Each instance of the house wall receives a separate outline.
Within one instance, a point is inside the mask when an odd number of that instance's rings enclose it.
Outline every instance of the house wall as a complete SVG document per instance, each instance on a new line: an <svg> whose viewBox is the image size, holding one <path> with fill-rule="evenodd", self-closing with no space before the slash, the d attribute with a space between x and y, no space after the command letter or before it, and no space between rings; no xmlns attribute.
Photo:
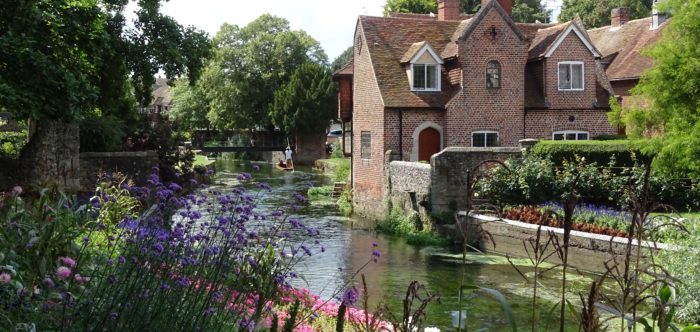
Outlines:
<svg viewBox="0 0 700 332"><path fill-rule="evenodd" d="M590 51L576 34L572 30L548 59L546 59L547 72L546 83L546 95L551 104L550 109L591 109L597 100L597 92L596 63ZM579 61L584 63L584 91L560 91L558 88L558 63L563 61Z"/></svg>
<svg viewBox="0 0 700 332"><path fill-rule="evenodd" d="M359 215L373 219L379 219L383 217L384 204L383 200L384 150L384 108L373 68L367 43L363 37L362 26L358 24L355 34L354 55L355 66L353 84L354 97L353 112L353 148L352 179L354 212ZM361 154L362 149L361 136L364 131L371 133L371 154L369 159L362 159Z"/></svg>
<svg viewBox="0 0 700 332"><path fill-rule="evenodd" d="M567 130L589 131L589 138L593 138L599 135L614 135L618 131L610 125L607 116L607 110L527 110L525 120L526 138L552 139L552 133L556 131Z"/></svg>
<svg viewBox="0 0 700 332"><path fill-rule="evenodd" d="M339 79L338 106L339 104L338 114L338 118L344 121L351 121L352 117L353 95L352 76L344 76Z"/></svg>
<svg viewBox="0 0 700 332"><path fill-rule="evenodd" d="M436 110L432 111L428 110L388 110L384 112L385 119L384 123L385 141L384 150L402 151L402 155L400 155L400 159L404 161L417 161L412 159L412 155L417 155L417 142L414 141L414 134L417 128L423 125L431 124L431 126L437 125L440 129L444 128L444 112ZM444 134L443 136L443 147L444 145ZM400 119L399 112L402 113ZM402 139L399 139L401 133Z"/></svg>
<svg viewBox="0 0 700 332"><path fill-rule="evenodd" d="M612 81L610 82L613 89L616 95L622 97L622 103L621 103L623 107L630 106L630 98L631 94L630 90L636 86L639 82L639 79L633 79L629 80Z"/></svg>
<svg viewBox="0 0 700 332"><path fill-rule="evenodd" d="M514 147L523 136L524 96L524 76L528 47L526 41L521 41L495 9L491 9L481 23L469 36L466 40L459 43L459 57L463 64L462 91L448 103L445 119L445 138L446 146L472 146L471 133L475 131L489 130L499 132L500 145ZM486 64L492 60L498 60L501 65L501 89L486 89ZM497 34L495 40L491 37L491 27L496 29Z"/></svg>

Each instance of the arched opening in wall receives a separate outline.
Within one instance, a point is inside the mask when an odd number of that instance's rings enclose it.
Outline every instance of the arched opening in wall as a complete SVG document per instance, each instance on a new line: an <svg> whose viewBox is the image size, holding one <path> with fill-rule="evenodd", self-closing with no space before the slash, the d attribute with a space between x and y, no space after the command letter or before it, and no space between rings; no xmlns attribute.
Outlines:
<svg viewBox="0 0 700 332"><path fill-rule="evenodd" d="M418 140L419 141L418 148L418 161L429 161L431 156L436 153L440 152L441 146L441 137L440 133L436 128L429 127L422 130L419 135Z"/></svg>

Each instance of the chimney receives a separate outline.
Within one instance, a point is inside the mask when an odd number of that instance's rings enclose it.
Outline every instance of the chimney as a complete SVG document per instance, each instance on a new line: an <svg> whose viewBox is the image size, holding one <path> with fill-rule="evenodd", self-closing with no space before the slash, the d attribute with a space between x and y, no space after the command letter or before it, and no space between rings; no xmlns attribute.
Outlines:
<svg viewBox="0 0 700 332"><path fill-rule="evenodd" d="M460 20L460 0L438 0L438 20L443 21L453 21Z"/></svg>
<svg viewBox="0 0 700 332"><path fill-rule="evenodd" d="M498 4L499 3L509 16L513 16L512 15L513 0L497 0ZM481 8L484 8L488 3L492 1L496 1L496 0L481 0Z"/></svg>
<svg viewBox="0 0 700 332"><path fill-rule="evenodd" d="M660 0L653 0L652 19L651 30L657 29L662 24L666 21L667 17L668 16L664 13L658 11L657 6L660 1Z"/></svg>
<svg viewBox="0 0 700 332"><path fill-rule="evenodd" d="M621 27L630 20L630 9L625 7L619 8L613 8L611 11L611 28L616 29Z"/></svg>

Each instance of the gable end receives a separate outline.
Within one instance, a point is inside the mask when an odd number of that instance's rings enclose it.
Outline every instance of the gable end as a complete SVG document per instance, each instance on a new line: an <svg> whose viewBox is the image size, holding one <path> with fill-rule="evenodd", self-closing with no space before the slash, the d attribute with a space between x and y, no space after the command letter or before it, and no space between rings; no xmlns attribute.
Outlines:
<svg viewBox="0 0 700 332"><path fill-rule="evenodd" d="M520 29L516 25L512 18L499 3L495 0L491 0L488 4L479 10L478 14L474 17L470 19L468 25L458 38L458 40L466 40L469 36L476 28L486 16L491 9L493 9L503 18L506 23L516 35L520 40L522 42L526 41L526 37Z"/></svg>
<svg viewBox="0 0 700 332"><path fill-rule="evenodd" d="M596 59L600 58L601 56L600 52L598 51L587 36L587 35L582 32L578 26L572 22L557 38L550 46L543 56L548 59L558 48L560 45L573 30L576 35L582 42Z"/></svg>

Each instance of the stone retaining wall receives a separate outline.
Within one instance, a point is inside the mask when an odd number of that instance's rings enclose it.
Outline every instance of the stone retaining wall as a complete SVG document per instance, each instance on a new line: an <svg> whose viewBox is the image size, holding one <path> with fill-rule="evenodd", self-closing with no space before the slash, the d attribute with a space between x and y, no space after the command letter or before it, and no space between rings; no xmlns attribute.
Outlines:
<svg viewBox="0 0 700 332"><path fill-rule="evenodd" d="M430 213L425 209L430 206L431 170L431 165L417 162L393 161L388 166L387 197L390 201L393 207L399 207L408 214L417 212L421 220L425 220Z"/></svg>
<svg viewBox="0 0 700 332"><path fill-rule="evenodd" d="M524 242L534 241L537 235L538 226L532 224L486 216L472 213L469 217L469 222L466 221L467 213L463 211L457 214L462 229L466 229L467 241L485 251L520 257L528 257L525 247ZM628 240L624 238L576 231L572 231L568 257L569 265L584 271L600 273L605 272L605 262L614 258L623 263ZM547 232L552 231L558 239L559 243L563 243L563 229L543 226L541 232L541 243L544 244L547 240ZM668 249L666 244L642 241L643 257L660 249ZM547 261L558 265L561 261L555 253ZM550 244L548 254L554 250ZM532 254L532 250L528 242L527 246ZM637 242L633 240L633 244L636 248ZM488 236L484 237L486 231Z"/></svg>
<svg viewBox="0 0 700 332"><path fill-rule="evenodd" d="M156 151L140 151L138 152L86 152L80 153L80 159L81 177L80 181L81 187L81 191L91 192L95 189L100 172L119 172L127 175L134 180L137 185L145 185L145 182L153 167L158 165L158 155Z"/></svg>

